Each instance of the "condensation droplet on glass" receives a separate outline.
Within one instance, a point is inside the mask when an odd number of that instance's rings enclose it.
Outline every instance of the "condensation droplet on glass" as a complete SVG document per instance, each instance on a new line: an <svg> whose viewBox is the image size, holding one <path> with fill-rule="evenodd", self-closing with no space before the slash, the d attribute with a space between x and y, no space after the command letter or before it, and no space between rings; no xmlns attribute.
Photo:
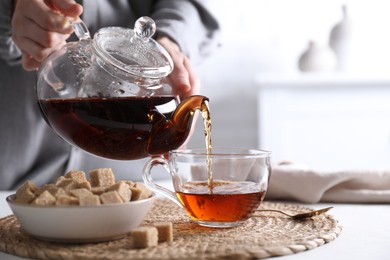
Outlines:
<svg viewBox="0 0 390 260"><path fill-rule="evenodd" d="M118 89L116 90L118 94L122 94L121 95L125 93L126 92L122 89Z"/></svg>
<svg viewBox="0 0 390 260"><path fill-rule="evenodd" d="M112 81L109 86L109 87L111 90L113 92L117 94L122 95L126 92L125 91L122 87L122 82L118 81Z"/></svg>
<svg viewBox="0 0 390 260"><path fill-rule="evenodd" d="M145 97L152 97L155 93L156 92L152 91L147 90L145 94Z"/></svg>
<svg viewBox="0 0 390 260"><path fill-rule="evenodd" d="M114 88L118 86L119 85L117 81L112 81L109 86L111 87L115 87Z"/></svg>

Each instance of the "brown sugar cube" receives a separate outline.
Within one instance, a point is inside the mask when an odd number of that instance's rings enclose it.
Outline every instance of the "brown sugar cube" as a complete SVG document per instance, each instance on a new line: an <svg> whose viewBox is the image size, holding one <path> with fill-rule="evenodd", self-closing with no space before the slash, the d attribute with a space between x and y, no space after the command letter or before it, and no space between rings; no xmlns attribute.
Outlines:
<svg viewBox="0 0 390 260"><path fill-rule="evenodd" d="M136 182L134 186L135 187L130 187L130 189L132 193L131 201L144 199L148 198L152 196L152 191L148 188L142 183L138 182Z"/></svg>
<svg viewBox="0 0 390 260"><path fill-rule="evenodd" d="M55 205L58 206L78 205L79 203L79 199L75 197L67 195L61 195L56 198L56 200Z"/></svg>
<svg viewBox="0 0 390 260"><path fill-rule="evenodd" d="M90 190L83 188L79 188L81 189L75 189L69 190L69 194L73 195L73 196L78 198L88 196L92 196L93 194Z"/></svg>
<svg viewBox="0 0 390 260"><path fill-rule="evenodd" d="M67 194L65 190L61 188L57 187L55 188L50 188L46 190L49 191L53 196L57 198L58 196L65 195Z"/></svg>
<svg viewBox="0 0 390 260"><path fill-rule="evenodd" d="M130 188L132 194L131 199L131 201L135 201L139 199L137 198L139 198L142 191L140 189L133 187L129 187L129 190Z"/></svg>
<svg viewBox="0 0 390 260"><path fill-rule="evenodd" d="M44 206L53 205L56 201L56 199L49 191L45 190L37 197L31 202L31 204L36 205Z"/></svg>
<svg viewBox="0 0 390 260"><path fill-rule="evenodd" d="M131 189L132 194L131 201L135 201L140 199L142 192L142 190L138 188L134 187L129 187L130 191Z"/></svg>
<svg viewBox="0 0 390 260"><path fill-rule="evenodd" d="M104 193L105 191L106 193L107 187L91 187L90 191L94 194L96 195L100 195Z"/></svg>
<svg viewBox="0 0 390 260"><path fill-rule="evenodd" d="M74 188L81 189L79 188L84 188L88 190L91 190L91 185L89 181L85 181L83 182L76 182L76 183Z"/></svg>
<svg viewBox="0 0 390 260"><path fill-rule="evenodd" d="M141 190L142 190L142 192L143 198L147 198L151 197L153 193L152 192L146 185L140 182L136 182L135 185L135 187Z"/></svg>
<svg viewBox="0 0 390 260"><path fill-rule="evenodd" d="M83 196L79 197L79 205L82 206L98 205L102 204L100 203L100 199L98 195L91 195L87 196Z"/></svg>
<svg viewBox="0 0 390 260"><path fill-rule="evenodd" d="M38 188L32 181L28 180L19 187L16 192L26 190L32 190L30 191L34 192L39 189Z"/></svg>
<svg viewBox="0 0 390 260"><path fill-rule="evenodd" d="M72 170L65 174L65 178L69 178L74 180L75 181L79 183L87 182L87 179L84 171Z"/></svg>
<svg viewBox="0 0 390 260"><path fill-rule="evenodd" d="M127 184L123 181L118 181L118 182L108 188L107 191L116 191L119 195L121 198L123 202L129 202L131 198L132 194L131 190L129 188L128 184Z"/></svg>
<svg viewBox="0 0 390 260"><path fill-rule="evenodd" d="M154 223L153 226L157 228L158 232L158 242L172 242L173 240L173 227L171 222L157 222L159 223Z"/></svg>
<svg viewBox="0 0 390 260"><path fill-rule="evenodd" d="M142 227L140 227L133 230L132 230L131 234L133 239L133 246L136 248L146 248L152 246L156 246L158 243L158 232L156 227L146 226Z"/></svg>
<svg viewBox="0 0 390 260"><path fill-rule="evenodd" d="M103 205L104 204L114 204L123 203L123 202L118 192L116 191L109 191L100 195L100 199Z"/></svg>
<svg viewBox="0 0 390 260"><path fill-rule="evenodd" d="M114 184L115 184L115 178L111 168L100 168L89 171L89 175L92 188L93 187L99 187L110 186Z"/></svg>
<svg viewBox="0 0 390 260"><path fill-rule="evenodd" d="M54 185L58 186L60 183L66 179L64 176L59 176L54 183Z"/></svg>
<svg viewBox="0 0 390 260"><path fill-rule="evenodd" d="M77 187L77 182L73 181L75 180L70 179L66 179L64 180L57 185L58 187L62 188L66 191L68 191Z"/></svg>
<svg viewBox="0 0 390 260"><path fill-rule="evenodd" d="M15 201L15 202L28 204L36 198L35 192L39 189L38 188L32 181L27 181L20 187L16 190Z"/></svg>
<svg viewBox="0 0 390 260"><path fill-rule="evenodd" d="M125 180L127 181L123 181L130 187L134 187L135 186L135 182L129 180Z"/></svg>
<svg viewBox="0 0 390 260"><path fill-rule="evenodd" d="M58 187L54 184L45 184L43 185L35 191L35 195L38 196L46 190L48 190L50 192L51 189L52 191L56 189L58 189Z"/></svg>
<svg viewBox="0 0 390 260"><path fill-rule="evenodd" d="M36 195L30 190L24 190L23 192L19 192L18 196L17 194L14 201L18 203L28 204L36 198Z"/></svg>
<svg viewBox="0 0 390 260"><path fill-rule="evenodd" d="M51 193L54 197L56 197L62 194L63 195L67 194L66 193L65 190L53 184L44 184L36 193L37 197L38 196L45 191L47 191Z"/></svg>

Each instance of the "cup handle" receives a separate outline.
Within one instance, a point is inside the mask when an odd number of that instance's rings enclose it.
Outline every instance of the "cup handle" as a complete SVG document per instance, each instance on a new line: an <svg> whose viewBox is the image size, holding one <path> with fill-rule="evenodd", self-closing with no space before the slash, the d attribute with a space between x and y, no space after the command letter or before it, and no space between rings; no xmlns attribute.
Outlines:
<svg viewBox="0 0 390 260"><path fill-rule="evenodd" d="M180 202L176 196L176 194L172 191L160 185L156 184L151 175L152 168L159 165L164 167L167 172L170 173L168 162L164 158L160 157L152 157L146 164L143 170L143 175L142 173L143 180L148 187L154 191L166 197L177 204L178 205L183 208L182 204Z"/></svg>

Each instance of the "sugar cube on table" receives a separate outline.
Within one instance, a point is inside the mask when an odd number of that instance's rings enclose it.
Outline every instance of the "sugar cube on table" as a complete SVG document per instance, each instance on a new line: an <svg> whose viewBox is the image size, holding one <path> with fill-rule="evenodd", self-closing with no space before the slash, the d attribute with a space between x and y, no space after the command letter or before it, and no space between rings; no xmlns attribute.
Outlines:
<svg viewBox="0 0 390 260"><path fill-rule="evenodd" d="M172 222L158 222L153 224L153 226L157 228L158 232L158 242L172 242L173 240L173 227Z"/></svg>
<svg viewBox="0 0 390 260"><path fill-rule="evenodd" d="M158 245L158 231L156 227L148 226L142 226L144 227L139 227L133 230L131 233L133 240L133 246L136 248L145 248Z"/></svg>

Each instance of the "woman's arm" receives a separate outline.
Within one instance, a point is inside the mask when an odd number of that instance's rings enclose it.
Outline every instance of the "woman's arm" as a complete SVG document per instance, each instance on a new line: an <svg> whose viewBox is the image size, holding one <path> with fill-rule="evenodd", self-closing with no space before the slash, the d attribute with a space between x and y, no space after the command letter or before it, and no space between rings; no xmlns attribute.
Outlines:
<svg viewBox="0 0 390 260"><path fill-rule="evenodd" d="M27 70L32 70L37 69L42 61L49 55L63 45L73 31L70 24L69 19L74 19L82 13L82 7L73 0L53 0L49 1L41 0L13 0L16 2L11 21L12 31L12 40L22 52L22 61L23 67Z"/></svg>
<svg viewBox="0 0 390 260"><path fill-rule="evenodd" d="M157 26L157 41L166 48L173 60L174 64L174 69L169 77L174 87L178 92L182 98L199 93L200 87L199 81L192 67L193 62L198 62L209 54L218 44L217 38L219 31L219 25L212 15L198 2L193 0L157 0L154 4L151 16L155 21Z"/></svg>
<svg viewBox="0 0 390 260"><path fill-rule="evenodd" d="M11 18L12 20L13 7L14 1L8 0L0 0L0 59L4 61L10 65L17 65L21 64L21 60L22 54L20 50L14 43L12 39Z"/></svg>

